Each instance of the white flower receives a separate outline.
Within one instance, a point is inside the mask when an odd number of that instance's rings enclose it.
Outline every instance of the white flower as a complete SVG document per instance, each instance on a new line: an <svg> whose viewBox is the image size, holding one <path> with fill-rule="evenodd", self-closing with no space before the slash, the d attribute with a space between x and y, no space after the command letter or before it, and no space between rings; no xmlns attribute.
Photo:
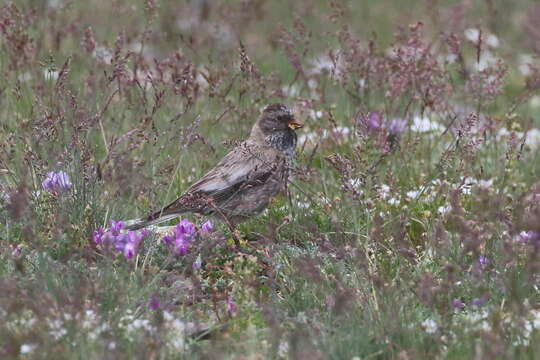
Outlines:
<svg viewBox="0 0 540 360"><path fill-rule="evenodd" d="M415 132L422 132L420 133L429 132L441 132L445 130L445 127L438 123L439 122L431 121L429 118L425 117L415 116L413 120L413 123L411 127L411 130Z"/></svg>
<svg viewBox="0 0 540 360"><path fill-rule="evenodd" d="M421 323L421 327L429 334L432 334L437 332L438 328L438 324L432 319L428 318Z"/></svg>
<svg viewBox="0 0 540 360"><path fill-rule="evenodd" d="M35 344L22 344L20 347L20 354L28 354L34 351L34 349L38 346Z"/></svg>
<svg viewBox="0 0 540 360"><path fill-rule="evenodd" d="M349 185L350 185L354 188L356 188L362 185L362 181L358 178L352 178L348 180Z"/></svg>
<svg viewBox="0 0 540 360"><path fill-rule="evenodd" d="M388 196L390 192L390 187L388 185L384 184L382 184L379 189L379 196L380 194L381 198L386 199Z"/></svg>
<svg viewBox="0 0 540 360"><path fill-rule="evenodd" d="M46 70L43 70L43 76L44 76L46 80L56 81L57 80L59 75L59 71L53 71L48 69L44 69Z"/></svg>
<svg viewBox="0 0 540 360"><path fill-rule="evenodd" d="M489 34L486 38L485 41L486 44L491 47L498 47L499 43L499 41L498 37L493 34Z"/></svg>
<svg viewBox="0 0 540 360"><path fill-rule="evenodd" d="M113 55L112 54L107 48L102 46L98 46L93 50L92 55L94 58L106 64L111 64L113 59Z"/></svg>
<svg viewBox="0 0 540 360"><path fill-rule="evenodd" d="M522 75L527 76L532 75L532 71L530 65L534 65L534 59L532 55L528 54L520 54L518 58L518 69L521 73Z"/></svg>
<svg viewBox="0 0 540 360"><path fill-rule="evenodd" d="M289 349L289 345L287 341L281 341L278 348L278 356L282 358L286 358L288 357Z"/></svg>
<svg viewBox="0 0 540 360"><path fill-rule="evenodd" d="M297 85L293 84L294 85L287 86L283 86L282 88L282 92L288 97L295 97L299 95L300 93L300 89Z"/></svg>
<svg viewBox="0 0 540 360"><path fill-rule="evenodd" d="M532 108L536 108L540 107L540 96L534 95L536 96L531 97L529 104Z"/></svg>
<svg viewBox="0 0 540 360"><path fill-rule="evenodd" d="M448 205L449 206L440 206L437 210L437 212L441 215L445 215L450 212L452 208Z"/></svg>
<svg viewBox="0 0 540 360"><path fill-rule="evenodd" d="M480 35L480 30L476 28L469 28L464 31L465 38L470 41L476 44L478 42Z"/></svg>
<svg viewBox="0 0 540 360"><path fill-rule="evenodd" d="M56 319L52 321L49 321L49 325L51 329L48 333L56 340L58 340L67 334L67 329L63 327L63 321L59 319Z"/></svg>
<svg viewBox="0 0 540 360"><path fill-rule="evenodd" d="M25 72L20 74L19 73L18 77L17 77L20 82L26 82L32 79L32 76L30 72Z"/></svg>
<svg viewBox="0 0 540 360"><path fill-rule="evenodd" d="M526 135L525 144L531 147L532 148L537 148L540 144L540 130L538 129L534 128L527 131Z"/></svg>
<svg viewBox="0 0 540 360"><path fill-rule="evenodd" d="M493 184L493 179L489 179L491 180L480 180L478 181L478 185L482 188L487 189L491 188Z"/></svg>
<svg viewBox="0 0 540 360"><path fill-rule="evenodd" d="M420 193L420 191L418 190L412 190L414 191L409 191L406 193L407 197L411 199L415 199Z"/></svg>

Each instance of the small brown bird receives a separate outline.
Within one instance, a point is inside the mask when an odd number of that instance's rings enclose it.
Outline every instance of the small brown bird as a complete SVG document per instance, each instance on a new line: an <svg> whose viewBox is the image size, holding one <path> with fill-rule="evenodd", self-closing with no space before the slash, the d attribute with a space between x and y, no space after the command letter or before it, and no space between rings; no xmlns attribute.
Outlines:
<svg viewBox="0 0 540 360"><path fill-rule="evenodd" d="M127 227L131 231L172 219L186 213L196 213L206 215L213 215L225 221L232 226L262 212L268 205L271 199L283 190L288 180L289 172L294 157L297 140L296 129L301 128L303 124L295 120L292 111L286 106L282 104L273 104L266 107L258 120L253 127L249 138L240 144L231 151L212 169L198 181L188 188L186 192L170 204L139 222Z"/></svg>

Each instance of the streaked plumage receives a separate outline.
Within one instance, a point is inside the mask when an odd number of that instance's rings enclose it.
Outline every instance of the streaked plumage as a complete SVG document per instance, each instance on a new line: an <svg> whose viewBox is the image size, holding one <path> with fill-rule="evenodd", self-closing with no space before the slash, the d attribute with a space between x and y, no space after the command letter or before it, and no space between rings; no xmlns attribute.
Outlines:
<svg viewBox="0 0 540 360"><path fill-rule="evenodd" d="M297 136L295 130L303 125L297 122L289 108L281 104L273 104L266 107L258 120L253 127L249 138L233 149L212 169L198 181L188 188L184 194L170 204L150 215L145 219L129 227L134 230L165 221L189 212L207 215L214 215L232 224L236 224L262 212L268 205L272 197L276 196L286 185L297 142Z"/></svg>

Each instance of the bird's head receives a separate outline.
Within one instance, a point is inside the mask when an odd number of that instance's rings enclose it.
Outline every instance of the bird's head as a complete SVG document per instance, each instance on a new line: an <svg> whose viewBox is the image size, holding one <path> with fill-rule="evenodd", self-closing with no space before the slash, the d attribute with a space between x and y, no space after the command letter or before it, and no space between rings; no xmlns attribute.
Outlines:
<svg viewBox="0 0 540 360"><path fill-rule="evenodd" d="M278 103L267 106L263 111L258 122L258 126L264 135L267 136L277 132L290 131L294 131L302 127L304 125L296 120L291 109L285 105Z"/></svg>
<svg viewBox="0 0 540 360"><path fill-rule="evenodd" d="M266 106L264 109L252 132L253 137L263 137L267 143L276 148L283 151L287 151L295 148L297 141L297 136L295 131L303 126L303 124L295 119L294 115L291 109L285 105L278 103Z"/></svg>

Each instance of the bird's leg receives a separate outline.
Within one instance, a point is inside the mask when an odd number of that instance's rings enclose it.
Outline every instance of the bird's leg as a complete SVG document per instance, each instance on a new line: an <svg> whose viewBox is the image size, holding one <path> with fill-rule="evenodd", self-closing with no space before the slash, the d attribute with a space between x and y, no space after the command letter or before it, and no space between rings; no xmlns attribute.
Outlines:
<svg viewBox="0 0 540 360"><path fill-rule="evenodd" d="M234 222L227 217L215 203L212 199L208 199L208 203L222 218L229 228L232 234L233 239L235 243L235 245L238 250L240 249L241 241L241 237L239 232L236 228Z"/></svg>

